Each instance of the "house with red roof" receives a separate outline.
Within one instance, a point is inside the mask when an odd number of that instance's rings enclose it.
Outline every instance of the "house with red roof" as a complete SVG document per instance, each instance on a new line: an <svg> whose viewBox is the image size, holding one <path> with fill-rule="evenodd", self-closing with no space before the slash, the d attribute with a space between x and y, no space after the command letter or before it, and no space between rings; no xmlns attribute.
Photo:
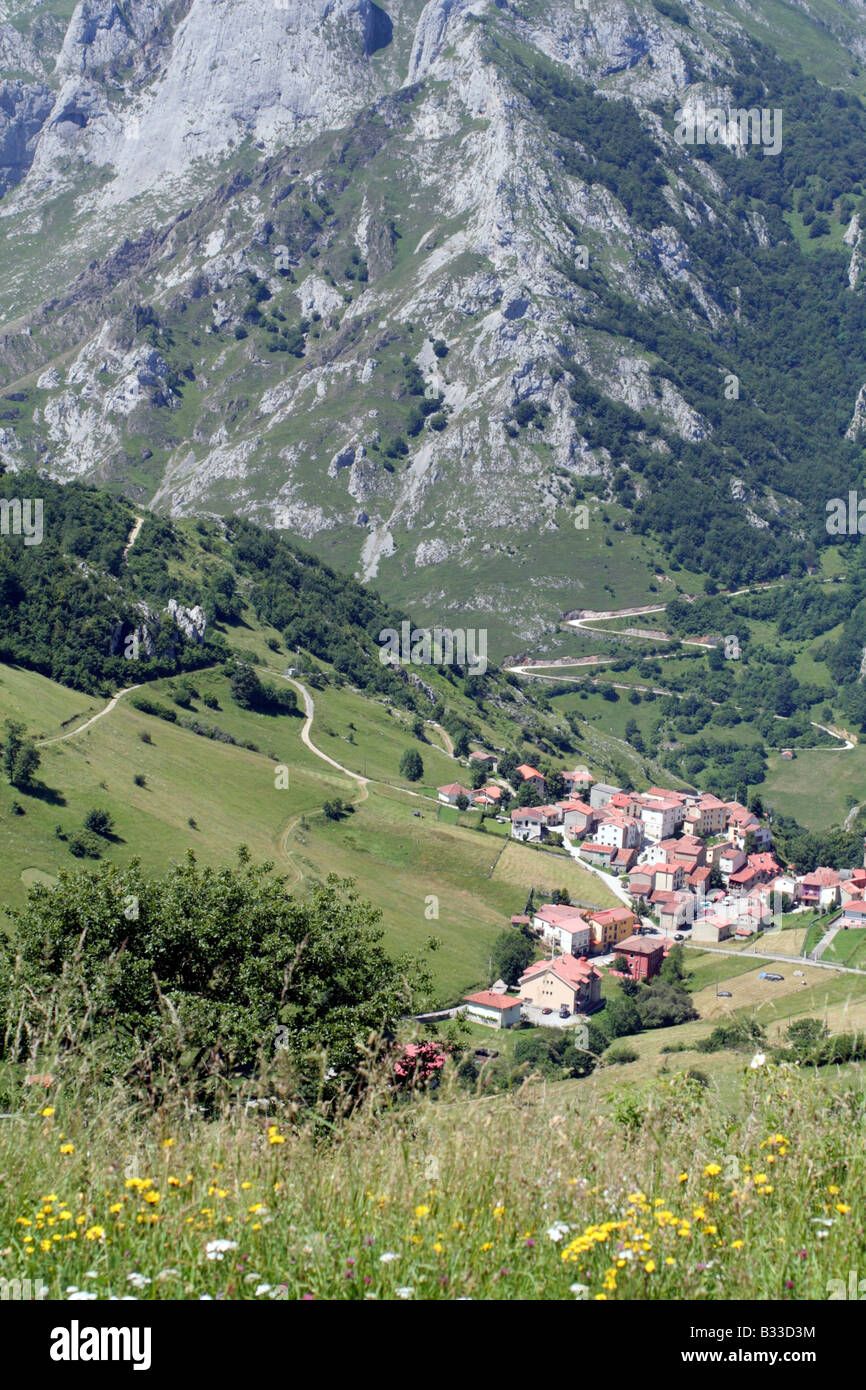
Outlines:
<svg viewBox="0 0 866 1390"><path fill-rule="evenodd" d="M589 791L595 779L584 766L569 772L563 772L563 781L566 792L571 795L577 792Z"/></svg>
<svg viewBox="0 0 866 1390"><path fill-rule="evenodd" d="M672 838L662 841L657 847L664 859L669 862L676 860L684 863L688 870L706 863L706 847L701 839L690 835L684 835L677 838Z"/></svg>
<svg viewBox="0 0 866 1390"><path fill-rule="evenodd" d="M638 864L629 872L629 891L632 897L647 897L653 892L655 885L655 875L657 871L666 867L662 861L652 863Z"/></svg>
<svg viewBox="0 0 866 1390"><path fill-rule="evenodd" d="M587 803L572 798L568 800L563 800L557 803L562 812L564 830L571 836L580 836L590 832L595 824L597 814Z"/></svg>
<svg viewBox="0 0 866 1390"><path fill-rule="evenodd" d="M470 753L469 758L469 762L475 765L484 767L488 771L495 773L498 765L498 760L495 754L480 750L477 750Z"/></svg>
<svg viewBox="0 0 866 1390"><path fill-rule="evenodd" d="M703 865L693 869L686 877L686 886L698 898L703 898L708 891L711 874L710 866Z"/></svg>
<svg viewBox="0 0 866 1390"><path fill-rule="evenodd" d="M612 812L606 807L593 831L594 843L613 846L618 849L623 848L639 848L642 842L642 826L640 821L617 812Z"/></svg>
<svg viewBox="0 0 866 1390"><path fill-rule="evenodd" d="M657 939L633 935L619 942L616 948L616 957L623 957L628 964L628 973L632 979L647 981L654 977L660 969L664 959L664 950L662 944Z"/></svg>
<svg viewBox="0 0 866 1390"><path fill-rule="evenodd" d="M536 769L529 765L523 764L518 767L516 771L523 782L529 782L540 795L544 795L546 787L546 781L543 775Z"/></svg>
<svg viewBox="0 0 866 1390"><path fill-rule="evenodd" d="M542 808L533 807L513 808L510 813L512 837L523 841L539 841L547 836L548 831L545 818L542 814Z"/></svg>
<svg viewBox="0 0 866 1390"><path fill-rule="evenodd" d="M747 858L749 867L755 871L757 883L767 883L772 881L780 874L780 866L772 852L765 851L749 854Z"/></svg>
<svg viewBox="0 0 866 1390"><path fill-rule="evenodd" d="M841 880L837 870L824 866L815 869L812 873L803 876L799 879L801 900L804 905L822 907L838 906L841 898Z"/></svg>
<svg viewBox="0 0 866 1390"><path fill-rule="evenodd" d="M561 952L584 957L589 949L592 936L591 928L578 908L564 904L545 904L533 915L533 925L545 941Z"/></svg>
<svg viewBox="0 0 866 1390"><path fill-rule="evenodd" d="M692 941L715 944L727 939L732 935L732 924L726 916L716 913L710 913L696 919L692 928Z"/></svg>
<svg viewBox="0 0 866 1390"><path fill-rule="evenodd" d="M529 966L519 980L518 988L526 1002L538 1009L549 1008L557 1013L564 1004L571 1013L588 1013L601 1005L601 972L585 958L564 955L550 960L541 961Z"/></svg>
<svg viewBox="0 0 866 1390"><path fill-rule="evenodd" d="M866 900L856 899L845 904L842 913L842 923L845 928L852 927L866 927Z"/></svg>
<svg viewBox="0 0 866 1390"><path fill-rule="evenodd" d="M840 873L840 898L843 905L847 902L866 897L866 869L856 868L848 878L842 878Z"/></svg>
<svg viewBox="0 0 866 1390"><path fill-rule="evenodd" d="M612 864L618 852L614 846L600 844L594 841L584 841L580 847L580 857L585 859L591 864L597 867L606 868Z"/></svg>
<svg viewBox="0 0 866 1390"><path fill-rule="evenodd" d="M656 889L650 897L649 902L658 917L660 928L664 931L674 931L684 924L693 921L696 911L696 900L694 895L684 890L670 891Z"/></svg>
<svg viewBox="0 0 866 1390"><path fill-rule="evenodd" d="M520 1021L521 1011L524 1001L521 997L485 990L464 997L464 1012L466 1017L497 1029L510 1028Z"/></svg>
<svg viewBox="0 0 866 1390"><path fill-rule="evenodd" d="M633 934L638 921L634 912L624 906L595 911L587 913L587 918L592 934L593 949L597 952L604 953L610 950L620 941Z"/></svg>
<svg viewBox="0 0 866 1390"><path fill-rule="evenodd" d="M644 794L640 813L646 838L651 841L657 843L672 837L675 831L684 821L685 811L684 802L680 798L666 797L654 797Z"/></svg>
<svg viewBox="0 0 866 1390"><path fill-rule="evenodd" d="M746 866L747 862L746 856L739 847L732 843L728 843L718 848L718 853L714 855L720 874L726 883L731 876Z"/></svg>
<svg viewBox="0 0 866 1390"><path fill-rule="evenodd" d="M693 836L704 837L720 833L724 830L727 820L728 809L725 803L710 793L705 793L695 800L689 802L685 813L684 824L688 833Z"/></svg>
<svg viewBox="0 0 866 1390"><path fill-rule="evenodd" d="M465 796L468 802L472 799L473 794L472 790L465 787L457 782L437 787L438 801L444 804L454 805L460 796Z"/></svg>
<svg viewBox="0 0 866 1390"><path fill-rule="evenodd" d="M755 844L760 850L770 845L771 837L769 828L763 826L757 816L737 802L728 802L728 833L738 847L744 850L747 836L751 835Z"/></svg>

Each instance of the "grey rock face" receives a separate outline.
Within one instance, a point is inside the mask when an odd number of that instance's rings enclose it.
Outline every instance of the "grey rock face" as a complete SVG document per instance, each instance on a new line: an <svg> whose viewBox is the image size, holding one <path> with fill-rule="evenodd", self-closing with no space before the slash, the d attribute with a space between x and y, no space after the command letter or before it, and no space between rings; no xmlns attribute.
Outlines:
<svg viewBox="0 0 866 1390"><path fill-rule="evenodd" d="M198 645L202 645L207 624L207 619L203 609L198 604L191 608L185 608L172 598L168 602L166 610L177 628L190 641Z"/></svg>
<svg viewBox="0 0 866 1390"><path fill-rule="evenodd" d="M20 82L2 82L0 86L0 197L24 178L32 163L40 133L53 105L53 94L46 85L26 85Z"/></svg>

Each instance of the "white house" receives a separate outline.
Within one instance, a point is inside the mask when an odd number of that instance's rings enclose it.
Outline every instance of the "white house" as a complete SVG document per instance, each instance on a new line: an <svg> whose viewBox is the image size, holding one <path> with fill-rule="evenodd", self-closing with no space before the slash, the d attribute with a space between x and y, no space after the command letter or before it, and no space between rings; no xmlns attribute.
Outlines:
<svg viewBox="0 0 866 1390"><path fill-rule="evenodd" d="M489 990L464 997L465 1013L468 1018L494 1028L501 1029L512 1027L519 1021L523 999L511 995L495 993Z"/></svg>
<svg viewBox="0 0 866 1390"><path fill-rule="evenodd" d="M678 826L682 824L685 816L685 807L680 800L645 800L641 808L641 818L646 838L656 843L672 837Z"/></svg>
<svg viewBox="0 0 866 1390"><path fill-rule="evenodd" d="M454 805L460 796L466 797L467 801L471 801L473 794L472 790L468 789L458 783L454 783L443 786L437 787L438 799L440 803Z"/></svg>
<svg viewBox="0 0 866 1390"><path fill-rule="evenodd" d="M591 926L585 921L579 909L568 905L545 904L533 915L533 925L545 941L557 947L561 952L579 957L588 953L592 936Z"/></svg>
<svg viewBox="0 0 866 1390"><path fill-rule="evenodd" d="M639 820L613 812L606 814L602 812L602 817L592 833L596 844L627 848L639 847L643 837L643 826Z"/></svg>

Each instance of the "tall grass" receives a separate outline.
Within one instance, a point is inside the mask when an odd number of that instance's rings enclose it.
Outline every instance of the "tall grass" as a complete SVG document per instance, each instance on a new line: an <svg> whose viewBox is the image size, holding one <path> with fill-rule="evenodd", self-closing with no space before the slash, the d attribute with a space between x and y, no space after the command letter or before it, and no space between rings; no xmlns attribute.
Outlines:
<svg viewBox="0 0 866 1390"><path fill-rule="evenodd" d="M435 1094L396 1095L379 1064L360 1057L369 1074L365 1102L341 1113L321 1107L302 1116L274 1087L223 1098L219 1114L205 1118L179 1087L158 1109L142 1107L121 1084L94 1096L86 1067L58 1068L58 1081L23 1088L28 1099L0 1122L0 1276L42 1278L52 1297L223 1298L457 1298L824 1299L829 1279L845 1279L864 1262L864 1085L858 1067L810 1072L789 1066L745 1068L737 1112L722 1107L712 1089L679 1073L599 1099L577 1083L527 1083L515 1095L469 1100L446 1070Z"/></svg>

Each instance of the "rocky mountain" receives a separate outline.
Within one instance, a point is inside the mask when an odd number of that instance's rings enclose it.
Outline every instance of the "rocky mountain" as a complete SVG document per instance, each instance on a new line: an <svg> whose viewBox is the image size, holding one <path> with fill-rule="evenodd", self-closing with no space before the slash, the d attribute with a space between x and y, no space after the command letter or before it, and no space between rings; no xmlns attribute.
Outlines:
<svg viewBox="0 0 866 1390"><path fill-rule="evenodd" d="M166 513L240 513L289 533L434 621L490 623L501 651L528 645L588 596L640 602L669 566L732 583L803 571L827 543L824 505L862 477L866 341L861 242L866 213L865 3L680 5L677 0L428 0L121 0L0 2L0 210L4 235L0 304L0 461L97 481ZM757 111L744 143L734 122L684 138L682 116L702 109Z"/></svg>

